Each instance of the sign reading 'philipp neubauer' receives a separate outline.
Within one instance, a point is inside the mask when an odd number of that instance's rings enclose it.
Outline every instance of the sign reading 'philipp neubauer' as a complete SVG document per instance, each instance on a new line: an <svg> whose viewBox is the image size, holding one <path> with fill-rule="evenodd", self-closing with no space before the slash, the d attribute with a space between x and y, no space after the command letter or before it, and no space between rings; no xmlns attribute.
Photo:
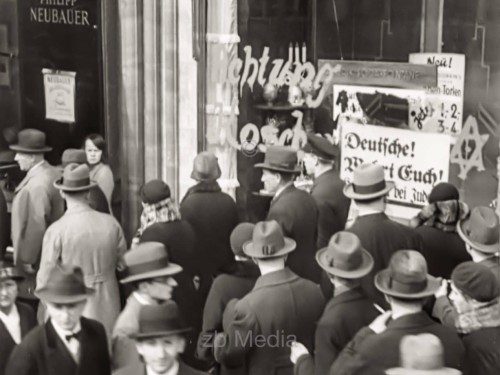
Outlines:
<svg viewBox="0 0 500 375"><path fill-rule="evenodd" d="M39 23L58 24L68 25L89 26L91 25L89 21L89 12L83 9L75 9L76 0L39 0L39 7L30 7L30 21Z"/></svg>

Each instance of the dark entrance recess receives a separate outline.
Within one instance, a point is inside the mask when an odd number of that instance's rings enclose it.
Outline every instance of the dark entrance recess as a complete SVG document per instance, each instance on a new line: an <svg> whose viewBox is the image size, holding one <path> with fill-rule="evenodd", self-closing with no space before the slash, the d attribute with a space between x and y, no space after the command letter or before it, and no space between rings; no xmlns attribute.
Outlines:
<svg viewBox="0 0 500 375"><path fill-rule="evenodd" d="M54 150L46 156L52 164L58 164L63 150L70 147L80 147L85 136L90 133L96 132L104 134L104 110L100 21L101 4L99 0L19 0L18 5L20 81L21 89L21 128L33 127L44 131L47 135L48 142ZM75 123L67 123L46 119L45 99L42 68L75 72Z"/></svg>

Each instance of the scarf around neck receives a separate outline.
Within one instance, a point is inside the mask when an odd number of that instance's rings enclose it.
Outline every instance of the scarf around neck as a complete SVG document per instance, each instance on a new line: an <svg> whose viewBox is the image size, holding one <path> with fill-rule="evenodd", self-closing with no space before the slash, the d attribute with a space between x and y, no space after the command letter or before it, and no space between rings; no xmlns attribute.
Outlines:
<svg viewBox="0 0 500 375"><path fill-rule="evenodd" d="M445 232L456 232L456 225L458 221L466 218L469 216L470 210L466 203L456 200L449 200L447 201L440 201L424 206L418 214L412 221L411 226L416 227L424 225L426 226L430 226Z"/></svg>
<svg viewBox="0 0 500 375"><path fill-rule="evenodd" d="M455 325L458 332L462 334L467 334L478 330L482 328L496 327L500 327L500 299L498 297L492 301L484 302L480 302L472 299L466 306L455 306L457 314L455 320Z"/></svg>
<svg viewBox="0 0 500 375"><path fill-rule="evenodd" d="M165 199L153 204L144 204L144 205L140 220L141 221L141 225L136 235L138 237L142 236L143 232L149 227L154 224L158 223L167 222L172 222L181 220L181 215L178 206L172 198L167 198Z"/></svg>

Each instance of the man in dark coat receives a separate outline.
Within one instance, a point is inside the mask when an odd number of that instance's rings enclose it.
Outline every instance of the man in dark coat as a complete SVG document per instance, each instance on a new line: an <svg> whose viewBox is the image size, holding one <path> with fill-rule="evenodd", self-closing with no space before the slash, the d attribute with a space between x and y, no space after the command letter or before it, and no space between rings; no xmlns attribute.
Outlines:
<svg viewBox="0 0 500 375"><path fill-rule="evenodd" d="M359 279L369 273L373 266L373 257L363 248L357 236L349 232L341 231L332 236L328 246L318 251L316 258L319 265L329 275L331 282L334 286L334 296L327 305L316 327L315 340L315 352L313 358L302 344L298 343L292 346L291 358L295 365L295 375L320 375L327 374L332 364L343 349L359 330L373 321L378 314L372 302L367 299L360 287Z"/></svg>
<svg viewBox="0 0 500 375"><path fill-rule="evenodd" d="M260 276L260 272L256 264L243 253L243 245L248 241L252 239L253 230L255 225L250 223L241 223L232 231L230 239L231 247L235 255L236 262L228 269L216 277L211 287L203 313L203 327L199 337L197 351L198 357L206 361L212 366L216 363L213 354L213 339L217 332L222 332L223 328L223 313L229 301L233 299L238 299L242 298L252 290L258 277ZM219 373L224 374L228 372L226 368L222 367Z"/></svg>
<svg viewBox="0 0 500 375"><path fill-rule="evenodd" d="M293 341L300 341L312 352L314 345L314 326L324 308L324 299L318 286L309 280L301 278L285 266L285 259L296 247L295 241L284 236L280 225L275 221L257 222L253 232L252 240L243 246L244 253L256 261L262 274L257 280L253 290L240 300L233 300L227 305L223 319L224 332L217 335L214 341L215 360L229 368L239 368L246 367L246 374L253 375L293 374L293 365L290 360L290 346Z"/></svg>
<svg viewBox="0 0 500 375"><path fill-rule="evenodd" d="M182 201L180 207L180 211L182 218L190 223L196 236L195 257L197 273L200 277L199 291L201 296L201 301L203 305L211 285L213 276L221 269L234 261L229 241L230 234L238 222L236 202L227 194L222 192L217 180L222 175L216 156L209 152L203 152L195 157L191 177L199 182L189 189Z"/></svg>
<svg viewBox="0 0 500 375"><path fill-rule="evenodd" d="M138 331L129 337L134 340L137 351L141 357L141 362L121 369L114 373L114 375L158 375L162 374L167 375L201 375L206 373L194 369L185 364L179 357L186 345L186 338L183 336L191 329L185 325L180 312L176 304L172 300L160 305L146 305L141 308L139 314L139 327Z"/></svg>
<svg viewBox="0 0 500 375"><path fill-rule="evenodd" d="M16 345L20 343L22 338L36 325L36 319L35 314L31 307L20 302L16 301L18 293L18 282L24 278L17 269L4 263L0 262L0 358L0 375L3 375L9 356Z"/></svg>
<svg viewBox="0 0 500 375"><path fill-rule="evenodd" d="M307 192L295 188L293 182L295 174L300 173L300 169L297 165L297 152L291 148L283 146L270 146L266 151L264 163L256 163L255 167L263 169L262 181L266 192L274 194L266 220L276 220L281 226L285 235L295 240L298 248L287 258L287 266L295 273L301 277L319 283L321 278L321 271L315 262L318 210L314 200Z"/></svg>
<svg viewBox="0 0 500 375"><path fill-rule="evenodd" d="M81 317L86 301L92 290L87 288L84 283L82 270L78 267L72 267L59 264L55 266L46 286L36 291L37 296L45 302L50 319L44 324L32 330L14 350L11 355L6 368L6 375L51 375L55 374L66 375L81 374L110 375L110 362L106 336L104 328L99 322Z"/></svg>
<svg viewBox="0 0 500 375"><path fill-rule="evenodd" d="M377 317L368 327L361 329L341 353L330 369L330 374L356 375L367 374L382 374L389 368L397 367L400 363L399 352L400 342L404 336L425 333L430 333L438 337L443 344L444 352L444 364L450 368L460 369L464 350L462 343L456 332L433 321L422 309L426 298L433 295L439 287L439 280L427 274L427 266L424 258L419 252L411 250L401 250L394 253L390 261L389 267L376 274L375 285L386 297L392 309Z"/></svg>
<svg viewBox="0 0 500 375"><path fill-rule="evenodd" d="M412 229L389 219L384 212L386 206L385 197L394 186L394 182L386 181L384 177L384 170L382 166L373 164L363 164L354 170L353 181L344 188L344 194L355 201L359 214L351 227L346 230L357 235L361 241L362 246L371 254L374 260L373 271L362 279L362 287L367 296L381 306L388 307L381 294L375 287L373 281L374 275L382 269L388 266L390 258L395 251L402 249L410 249L422 251L423 243L419 235Z"/></svg>

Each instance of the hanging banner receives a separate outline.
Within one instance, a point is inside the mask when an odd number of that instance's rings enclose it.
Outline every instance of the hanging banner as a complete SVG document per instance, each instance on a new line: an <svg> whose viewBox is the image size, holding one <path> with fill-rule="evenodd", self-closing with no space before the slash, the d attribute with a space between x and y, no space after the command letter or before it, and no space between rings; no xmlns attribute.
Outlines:
<svg viewBox="0 0 500 375"><path fill-rule="evenodd" d="M370 163L379 164L384 167L386 180L394 181L396 186L389 194L388 199L389 203L409 207L418 208L427 203L430 192L437 183L448 180L450 155L450 136L441 134L433 134L369 125L363 125L352 123L342 124L341 135L341 178L347 182L351 181L353 170L362 163Z"/></svg>
<svg viewBox="0 0 500 375"><path fill-rule="evenodd" d="M72 72L46 69L41 69L44 76L44 84L46 111L46 119L56 120L56 121L72 123L75 122L75 80L76 72Z"/></svg>
<svg viewBox="0 0 500 375"><path fill-rule="evenodd" d="M426 88L427 96L424 105L410 105L409 114L409 125L412 129L425 132L442 133L449 134L456 137L460 134L462 128L463 116L464 89L465 71L465 55L461 54L439 53L414 53L409 56L409 63L434 65L438 67L438 83L437 87L430 87Z"/></svg>

